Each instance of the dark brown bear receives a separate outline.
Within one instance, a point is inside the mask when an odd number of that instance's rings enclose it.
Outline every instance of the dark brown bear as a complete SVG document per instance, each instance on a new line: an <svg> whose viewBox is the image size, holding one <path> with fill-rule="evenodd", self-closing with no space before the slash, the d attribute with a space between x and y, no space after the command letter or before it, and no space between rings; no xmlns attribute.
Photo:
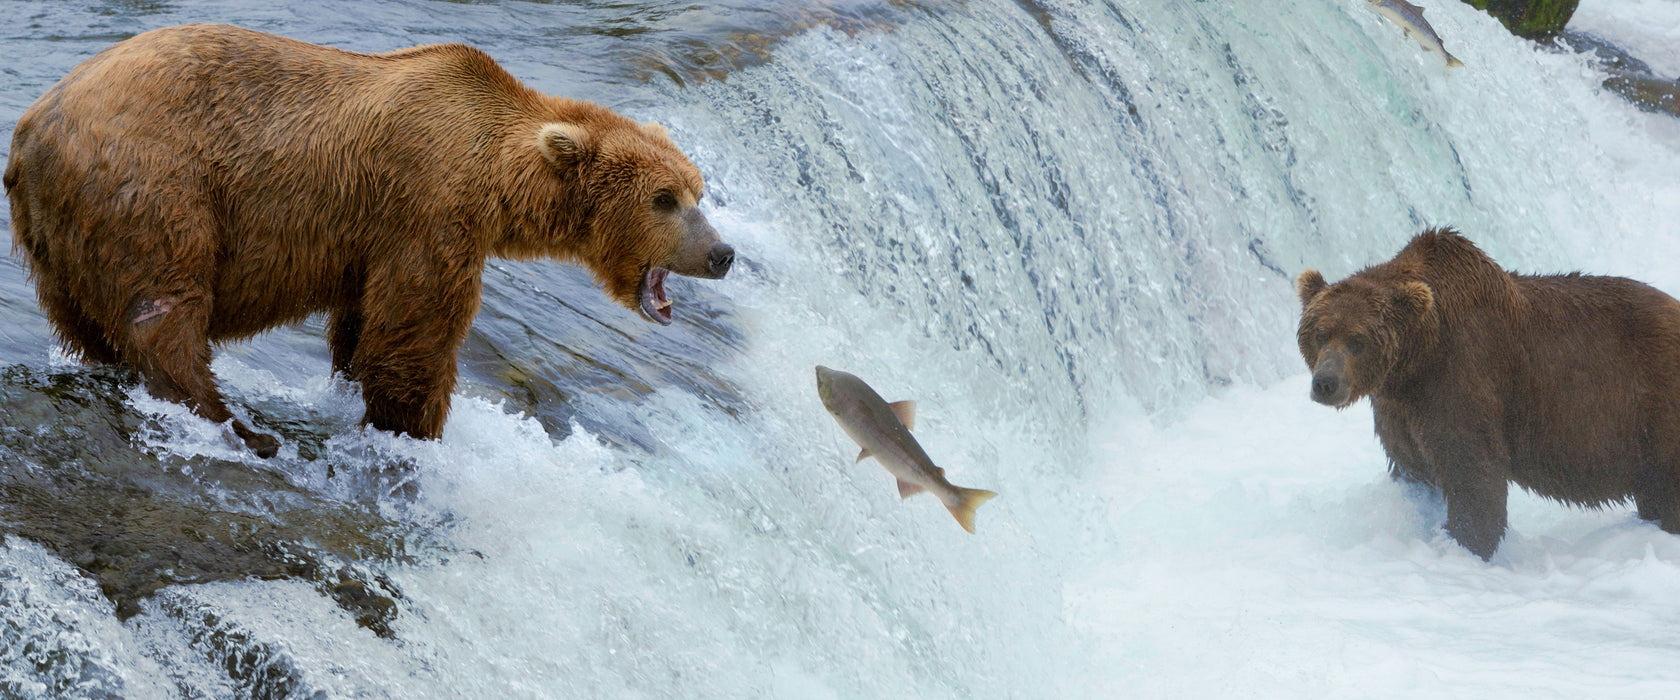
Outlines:
<svg viewBox="0 0 1680 700"><path fill-rule="evenodd" d="M1377 430L1396 477L1430 485L1442 492L1448 508L1447 531L1463 546L1486 560L1504 536L1508 482L1562 502L1593 507L1634 499L1640 518L1656 521L1666 532L1680 533L1680 315L1680 302L1642 283L1624 278L1580 275L1529 276L1507 273L1455 230L1437 229L1420 234L1390 262L1370 267L1330 286L1316 270L1302 273L1295 284L1304 308L1298 332L1299 349L1312 373L1312 398L1341 409L1368 395L1372 400Z"/></svg>
<svg viewBox="0 0 1680 700"><path fill-rule="evenodd" d="M327 311L333 368L362 384L368 425L424 438L439 436L456 376L456 352L476 313L486 257L553 258L584 263L615 300L663 324L672 320L663 284L668 273L721 279L734 258L697 208L704 187L700 174L656 125L640 125L597 105L544 95L525 87L481 51L462 45L434 45L369 56L222 25L189 25L148 32L117 44L81 64L33 104L18 122L4 180L11 205L15 246L27 259L44 309L64 345L88 361L135 365L155 396L185 403L212 422L232 419L209 369L211 343L234 340ZM274 455L278 441L234 420L232 427L257 454Z"/></svg>

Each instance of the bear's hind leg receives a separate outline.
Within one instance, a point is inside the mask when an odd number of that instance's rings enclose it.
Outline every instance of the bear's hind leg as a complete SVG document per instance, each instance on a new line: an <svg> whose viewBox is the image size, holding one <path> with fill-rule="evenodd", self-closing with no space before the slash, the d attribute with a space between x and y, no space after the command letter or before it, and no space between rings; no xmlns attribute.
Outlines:
<svg viewBox="0 0 1680 700"><path fill-rule="evenodd" d="M354 362L355 353L360 340L363 322L360 310L356 308L343 308L332 311L329 321L329 341L333 371L350 380L359 381Z"/></svg>
<svg viewBox="0 0 1680 700"><path fill-rule="evenodd" d="M264 458L275 456L280 443L275 437L255 431L233 417L220 394L210 368L211 352L209 337L214 300L213 282L226 261L217 258L233 253L223 247L215 215L214 198L204 194L202 174L182 161L179 154L142 139L110 144L107 164L113 171L104 190L83 189L82 197L88 202L109 201L127 204L119 208L83 206L81 229L89 233L81 249L82 264L98 275L89 295L103 304L97 317L107 324L107 335L124 361L141 371L149 391L158 398L183 404L200 416L215 423L227 423L250 450Z"/></svg>
<svg viewBox="0 0 1680 700"><path fill-rule="evenodd" d="M1665 465L1648 464L1641 467L1636 481L1633 495L1637 508L1638 516L1642 519L1655 522L1666 532L1680 534L1680 503L1677 499L1676 476L1680 471Z"/></svg>
<svg viewBox="0 0 1680 700"><path fill-rule="evenodd" d="M254 453L263 458L275 456L280 442L272 436L255 431L233 417L220 394L210 368L211 348L207 337L211 307L208 292L194 290L180 293L142 293L129 309L129 338L122 351L126 360L140 370L151 393L158 398L186 405L201 417L216 423L232 422L233 431Z"/></svg>
<svg viewBox="0 0 1680 700"><path fill-rule="evenodd" d="M37 282L39 299L57 335L66 348L85 362L105 364L117 364L121 362L121 357L101 326L86 314L78 304L55 281L44 277Z"/></svg>

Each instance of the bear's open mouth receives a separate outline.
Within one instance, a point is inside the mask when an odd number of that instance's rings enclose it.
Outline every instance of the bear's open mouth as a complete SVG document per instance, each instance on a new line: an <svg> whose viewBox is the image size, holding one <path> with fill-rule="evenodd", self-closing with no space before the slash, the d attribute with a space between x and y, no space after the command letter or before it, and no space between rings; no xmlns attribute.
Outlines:
<svg viewBox="0 0 1680 700"><path fill-rule="evenodd" d="M643 279L640 292L640 309L649 319L666 326L672 323L672 302L667 298L664 287L664 282L670 271L661 267L653 267L648 270Z"/></svg>

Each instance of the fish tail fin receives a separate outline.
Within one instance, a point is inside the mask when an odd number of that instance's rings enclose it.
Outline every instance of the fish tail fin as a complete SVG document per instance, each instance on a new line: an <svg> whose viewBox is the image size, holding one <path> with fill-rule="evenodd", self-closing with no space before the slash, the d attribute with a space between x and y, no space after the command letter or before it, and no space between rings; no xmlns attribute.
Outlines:
<svg viewBox="0 0 1680 700"><path fill-rule="evenodd" d="M947 504L948 509L964 529L971 534L975 532L974 527L974 520L975 512L979 505L996 496L995 492L985 490L956 487L958 498L956 504Z"/></svg>
<svg viewBox="0 0 1680 700"><path fill-rule="evenodd" d="M1446 62L1448 67L1463 67L1463 62L1450 54L1443 51L1446 57Z"/></svg>

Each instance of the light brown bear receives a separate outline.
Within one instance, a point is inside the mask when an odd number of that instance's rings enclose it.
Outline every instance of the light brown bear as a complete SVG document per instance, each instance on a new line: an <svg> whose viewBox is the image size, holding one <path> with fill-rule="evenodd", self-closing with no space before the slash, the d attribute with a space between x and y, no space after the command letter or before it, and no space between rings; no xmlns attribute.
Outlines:
<svg viewBox="0 0 1680 700"><path fill-rule="evenodd" d="M147 32L112 46L78 66L32 105L17 123L4 182L11 205L15 246L27 259L41 303L62 343L88 361L135 365L155 396L184 403L212 422L232 420L210 372L211 343L235 340L324 311L329 314L332 367L363 386L366 425L424 438L441 434L456 376L456 353L479 307L482 271L487 257L552 258L582 263L616 301L662 324L673 319L664 284L668 273L722 279L734 258L697 207L704 191L701 175L657 125L641 125L594 104L549 96L525 87L482 51L456 44L424 46L382 54L359 54L224 25L188 25ZM234 420L231 426L256 454L272 456L279 442Z"/></svg>
<svg viewBox="0 0 1680 700"><path fill-rule="evenodd" d="M1376 429L1397 478L1428 484L1443 494L1448 510L1446 530L1463 546L1486 560L1494 553L1506 530L1508 481L1551 499L1592 507L1634 499L1640 518L1656 521L1666 532L1680 533L1680 301L1632 279L1577 274L1533 276L1508 273L1457 232L1438 228L1416 236L1394 259L1329 285L1317 271L1302 272L1295 285L1304 309L1298 331L1299 349L1313 373L1311 395L1317 402L1343 409L1366 395L1372 399Z"/></svg>

